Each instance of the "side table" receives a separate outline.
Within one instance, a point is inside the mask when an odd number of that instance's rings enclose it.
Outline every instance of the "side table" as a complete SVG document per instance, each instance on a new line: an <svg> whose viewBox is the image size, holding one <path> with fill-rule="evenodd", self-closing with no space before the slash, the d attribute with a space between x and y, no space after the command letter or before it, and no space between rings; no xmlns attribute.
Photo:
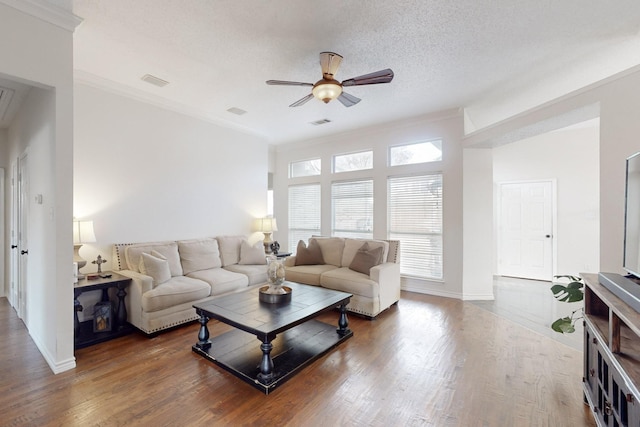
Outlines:
<svg viewBox="0 0 640 427"><path fill-rule="evenodd" d="M110 271L102 273L100 277L94 280L82 279L74 286L74 346L76 349L85 347L115 338L125 335L133 331L133 327L127 323L127 313L124 298L126 295L126 288L131 284L131 279L125 276ZM78 318L78 312L83 311L83 307L77 298L83 293L97 290L102 290L101 302L106 303L111 307L111 314L116 313L112 320L110 330L106 330L102 332L94 332L93 319L80 322ZM108 290L111 288L117 289L116 296L118 298L113 301L110 299ZM115 304L115 312L113 309Z"/></svg>

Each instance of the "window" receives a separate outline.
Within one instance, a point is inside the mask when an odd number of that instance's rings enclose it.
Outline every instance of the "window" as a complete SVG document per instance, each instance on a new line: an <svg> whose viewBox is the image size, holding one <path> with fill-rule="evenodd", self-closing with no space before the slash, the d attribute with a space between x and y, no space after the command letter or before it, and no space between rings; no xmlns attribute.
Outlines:
<svg viewBox="0 0 640 427"><path fill-rule="evenodd" d="M362 180L360 181L338 182L332 184L332 236L363 238L373 238L373 180Z"/></svg>
<svg viewBox="0 0 640 427"><path fill-rule="evenodd" d="M365 151L361 152L341 155L337 155L333 157L333 170L335 173L368 169L372 169L373 165L373 151Z"/></svg>
<svg viewBox="0 0 640 427"><path fill-rule="evenodd" d="M321 174L321 159L311 159L313 160L308 160L293 162L290 163L289 168L289 174L290 178L319 175Z"/></svg>
<svg viewBox="0 0 640 427"><path fill-rule="evenodd" d="M401 275L438 280L443 279L442 258L443 247L442 228L442 174L429 174L416 176L392 177L388 178L388 235L390 239L400 240Z"/></svg>
<svg viewBox="0 0 640 427"><path fill-rule="evenodd" d="M289 251L295 251L299 240L303 240L307 242L309 237L320 234L321 219L320 215L321 209L321 200L320 183L315 184L290 186L288 192L289 207L288 212L289 229L288 248Z"/></svg>
<svg viewBox="0 0 640 427"><path fill-rule="evenodd" d="M389 149L389 166L395 166L438 161L442 160L442 140L433 140L435 141L421 142L392 146Z"/></svg>

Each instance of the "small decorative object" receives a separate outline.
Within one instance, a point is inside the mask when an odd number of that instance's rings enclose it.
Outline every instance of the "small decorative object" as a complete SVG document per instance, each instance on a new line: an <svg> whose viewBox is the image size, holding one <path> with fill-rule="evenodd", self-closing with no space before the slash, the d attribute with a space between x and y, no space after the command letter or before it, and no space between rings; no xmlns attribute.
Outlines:
<svg viewBox="0 0 640 427"><path fill-rule="evenodd" d="M273 241L275 242L271 243L270 247L274 255L278 255L279 250L280 248L280 244L277 242L279 241Z"/></svg>
<svg viewBox="0 0 640 427"><path fill-rule="evenodd" d="M87 280L97 280L100 276L97 274L87 274L86 277Z"/></svg>
<svg viewBox="0 0 640 427"><path fill-rule="evenodd" d="M285 271L284 264L278 258L271 256L268 259L267 275L268 281L268 286L264 286L260 288L259 293L260 301L270 303L274 303L289 302L291 299L291 288L283 285L285 278Z"/></svg>
<svg viewBox="0 0 640 427"><path fill-rule="evenodd" d="M97 259L93 261L92 260L92 264L96 264L98 267L97 273L99 274L102 273L101 269L101 265L107 261L107 260L102 258L101 255L98 255Z"/></svg>
<svg viewBox="0 0 640 427"><path fill-rule="evenodd" d="M103 301L95 304L94 309L94 315L93 328L94 332L107 332L112 330L112 326L111 313L112 307L111 302L107 301Z"/></svg>

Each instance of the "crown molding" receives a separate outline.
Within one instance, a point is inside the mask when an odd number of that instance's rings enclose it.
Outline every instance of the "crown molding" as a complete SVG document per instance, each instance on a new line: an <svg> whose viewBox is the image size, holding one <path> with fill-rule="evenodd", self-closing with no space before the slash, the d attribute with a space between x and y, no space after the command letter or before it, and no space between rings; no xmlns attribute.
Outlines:
<svg viewBox="0 0 640 427"><path fill-rule="evenodd" d="M73 32L78 25L84 20L67 10L66 10L49 3L43 0L0 0L0 3L54 25L68 31Z"/></svg>

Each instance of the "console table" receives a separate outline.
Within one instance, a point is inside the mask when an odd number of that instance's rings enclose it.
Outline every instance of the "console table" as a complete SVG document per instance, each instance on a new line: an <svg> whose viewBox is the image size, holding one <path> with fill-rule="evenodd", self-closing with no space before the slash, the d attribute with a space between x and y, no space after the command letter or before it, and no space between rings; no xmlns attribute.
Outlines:
<svg viewBox="0 0 640 427"><path fill-rule="evenodd" d="M584 373L583 383L585 398L592 410L598 426L640 426L640 393L638 389L640 382L640 314L612 292L599 283L598 276L594 274L582 274L585 284Z"/></svg>
<svg viewBox="0 0 640 427"><path fill-rule="evenodd" d="M76 349L85 347L115 338L125 335L133 331L133 327L127 323L127 313L124 298L126 295L126 288L130 285L131 279L125 276L112 272L103 272L99 278L93 280L81 279L74 287L74 345ZM110 309L111 321L110 329L102 332L94 332L93 319L80 322L78 318L78 312L84 309L77 298L83 293L97 290L102 290L101 302L108 303L107 305ZM112 300L109 295L109 288L115 288L115 298Z"/></svg>

